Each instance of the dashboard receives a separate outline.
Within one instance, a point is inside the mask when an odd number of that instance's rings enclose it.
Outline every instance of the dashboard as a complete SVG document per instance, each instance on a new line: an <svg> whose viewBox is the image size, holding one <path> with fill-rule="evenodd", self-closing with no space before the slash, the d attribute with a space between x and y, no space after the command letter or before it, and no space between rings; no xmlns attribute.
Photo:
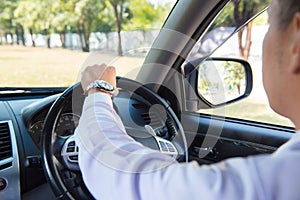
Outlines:
<svg viewBox="0 0 300 200"><path fill-rule="evenodd" d="M27 193L46 182L41 162L41 144L44 124L49 110L60 94L48 96L40 96L18 97L14 99L0 101L0 144L2 144L1 133L1 125L7 125L11 140L10 148L12 149L12 154L7 157L1 157L3 150L0 146L0 200L3 196L15 199L19 199ZM119 94L114 100L114 108L120 116L129 135L138 141L151 148L157 150L163 150L172 156L172 149L177 149L166 141L172 139L176 133L176 126L169 117L162 110L160 106L151 102L142 96L138 95L126 90L120 90ZM71 99L67 99L66 103L61 110L55 123L54 132L57 137L68 138L72 136L79 122L83 104L85 97L81 94L76 94L76 103ZM156 139L155 135L160 137L157 137L162 139Z"/></svg>
<svg viewBox="0 0 300 200"><path fill-rule="evenodd" d="M55 132L61 137L66 137L70 136L74 134L74 131L77 126L79 122L80 116L71 112L69 113L63 113L57 123L57 126ZM31 121L28 127L28 132L38 147L42 146L41 145L41 141L42 131L44 126L45 120L46 115L44 113L43 115Z"/></svg>

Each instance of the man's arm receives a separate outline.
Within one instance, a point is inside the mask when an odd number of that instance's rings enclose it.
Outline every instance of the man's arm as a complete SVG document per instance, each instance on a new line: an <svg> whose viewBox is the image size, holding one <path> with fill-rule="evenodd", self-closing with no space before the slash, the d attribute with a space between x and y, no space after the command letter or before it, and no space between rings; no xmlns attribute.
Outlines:
<svg viewBox="0 0 300 200"><path fill-rule="evenodd" d="M236 159L227 164L223 163L218 165L204 166L200 166L195 162L187 164L180 164L173 160L170 156L162 154L141 145L128 136L120 119L113 109L112 102L108 95L100 93L95 93L87 97L84 104L83 111L78 128L76 130L76 141L79 146L79 163L85 183L95 197L105 199L196 199L202 197L206 199L222 199L225 197L231 198L247 196L255 197L254 187L255 179L251 174L251 165L245 159Z"/></svg>
<svg viewBox="0 0 300 200"><path fill-rule="evenodd" d="M298 194L288 192L293 187L288 184L288 180L296 173L292 171L300 168L294 166L295 157L290 158L286 161L287 155L296 156L288 153L271 156L264 156L245 158L237 158L228 160L214 165L205 166L200 166L195 162L179 164L169 156L160 153L143 146L127 135L124 127L119 117L113 109L111 97L104 93L93 91L88 96L85 101L81 118L75 133L76 138L79 148L79 164L85 183L95 198L100 199L204 199L274 199L274 195L282 197L294 197ZM292 173L278 174L278 170L289 170ZM274 186L279 180L281 181L280 188ZM111 75L113 70L105 74ZM300 154L298 153L296 158L300 159ZM105 78L97 75L96 78ZM89 68L90 72L95 68ZM284 167L281 163L285 163ZM85 75L90 74L85 72Z"/></svg>

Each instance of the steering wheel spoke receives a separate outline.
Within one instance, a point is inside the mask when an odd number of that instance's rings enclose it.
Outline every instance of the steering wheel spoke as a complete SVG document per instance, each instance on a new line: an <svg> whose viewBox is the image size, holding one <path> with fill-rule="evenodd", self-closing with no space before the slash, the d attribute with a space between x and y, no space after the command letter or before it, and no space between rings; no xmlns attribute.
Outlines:
<svg viewBox="0 0 300 200"><path fill-rule="evenodd" d="M178 157L178 153L177 149L172 142L171 142L167 140L156 136L155 138L159 147L160 152L161 152L165 154L169 155L176 159Z"/></svg>
<svg viewBox="0 0 300 200"><path fill-rule="evenodd" d="M61 156L63 161L65 165L69 170L77 171L81 170L79 169L78 160L78 150L79 150L77 145L76 144L74 136L70 136L65 142L62 148L61 152Z"/></svg>

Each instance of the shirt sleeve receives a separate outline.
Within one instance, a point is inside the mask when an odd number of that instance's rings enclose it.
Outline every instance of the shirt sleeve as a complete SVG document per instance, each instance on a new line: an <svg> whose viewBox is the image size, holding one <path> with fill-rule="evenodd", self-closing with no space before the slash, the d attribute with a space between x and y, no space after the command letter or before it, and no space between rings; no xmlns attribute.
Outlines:
<svg viewBox="0 0 300 200"><path fill-rule="evenodd" d="M106 94L100 93L94 93L86 98L83 108L83 112L78 126L75 133L76 142L79 147L79 164L85 184L93 196L97 199L103 199L107 200L112 199L141 199L145 200L162 199L232 199L274 199L273 192L277 190L273 183L280 178L273 175L275 174L282 161L283 157L279 155L266 156L268 155L245 158L238 158L230 159L220 163L212 165L203 165L199 166L196 162L184 163L179 163L171 157L148 148L137 142L127 135L126 131L119 117L113 108L111 99ZM277 192L278 195L285 195L285 193L281 193ZM288 195L300 195L292 193ZM290 165L286 165L289 170Z"/></svg>

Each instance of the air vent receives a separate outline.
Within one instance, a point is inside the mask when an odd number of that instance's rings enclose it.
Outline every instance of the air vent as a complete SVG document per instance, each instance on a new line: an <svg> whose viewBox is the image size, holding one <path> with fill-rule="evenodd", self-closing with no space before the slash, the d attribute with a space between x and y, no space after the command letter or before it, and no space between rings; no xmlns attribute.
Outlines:
<svg viewBox="0 0 300 200"><path fill-rule="evenodd" d="M12 148L11 137L9 129L9 126L7 122L3 123L0 123L0 160L4 160L4 159L12 157Z"/></svg>
<svg viewBox="0 0 300 200"><path fill-rule="evenodd" d="M145 124L150 125L154 128L157 128L162 126L162 122L161 121L157 115L153 113L151 113L151 118L149 114L150 113L142 113L141 116L145 123Z"/></svg>
<svg viewBox="0 0 300 200"><path fill-rule="evenodd" d="M132 106L137 109L144 109L148 107L144 104L140 103L132 103Z"/></svg>
<svg viewBox="0 0 300 200"><path fill-rule="evenodd" d="M140 109L141 117L142 118L145 125L150 125L154 128L160 128L164 125L164 121L163 117L161 117L159 108L155 108L151 107L154 109L148 109L151 108L147 105L143 103L133 103L132 106L137 109Z"/></svg>
<svg viewBox="0 0 300 200"><path fill-rule="evenodd" d="M166 124L168 128L169 134L173 136L177 134L176 133L177 131L173 122L169 117L166 121Z"/></svg>

